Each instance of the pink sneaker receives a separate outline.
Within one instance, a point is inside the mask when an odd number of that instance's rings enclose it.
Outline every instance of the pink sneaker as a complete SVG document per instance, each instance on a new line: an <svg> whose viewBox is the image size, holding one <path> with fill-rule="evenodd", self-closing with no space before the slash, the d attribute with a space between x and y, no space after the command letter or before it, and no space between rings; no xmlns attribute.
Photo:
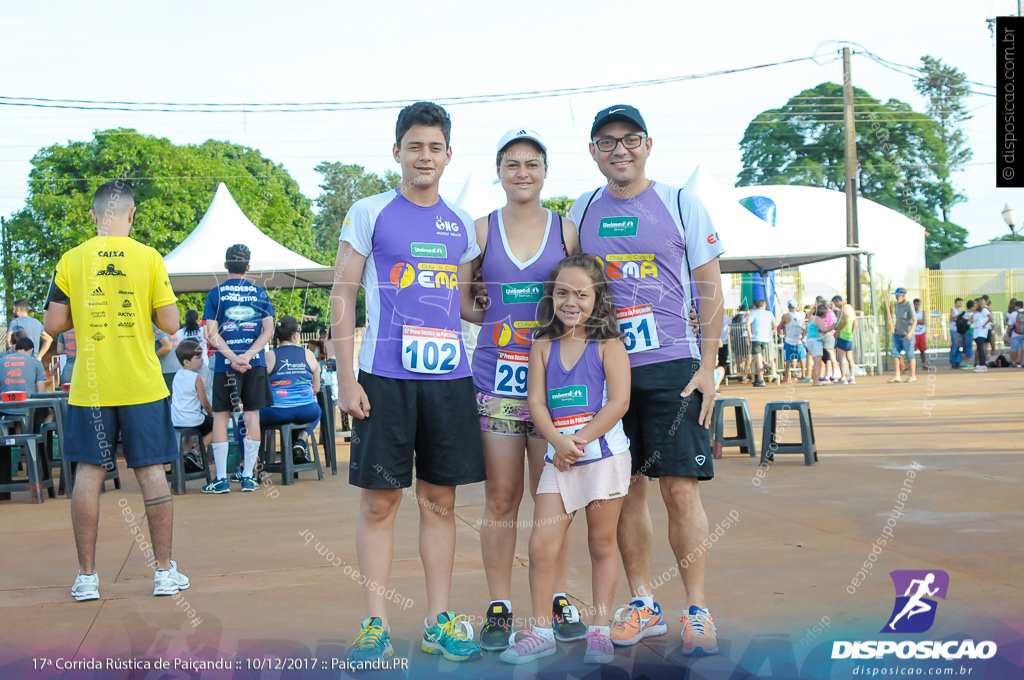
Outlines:
<svg viewBox="0 0 1024 680"><path fill-rule="evenodd" d="M528 663L555 653L557 649L554 639L549 639L536 635L532 630L527 628L519 633L513 635L509 642L509 647L498 656L504 662L518 665Z"/></svg>
<svg viewBox="0 0 1024 680"><path fill-rule="evenodd" d="M583 659L583 663L593 663L602 664L611 663L614 658L614 649L608 628L604 627L591 626L585 637L586 641L586 650Z"/></svg>

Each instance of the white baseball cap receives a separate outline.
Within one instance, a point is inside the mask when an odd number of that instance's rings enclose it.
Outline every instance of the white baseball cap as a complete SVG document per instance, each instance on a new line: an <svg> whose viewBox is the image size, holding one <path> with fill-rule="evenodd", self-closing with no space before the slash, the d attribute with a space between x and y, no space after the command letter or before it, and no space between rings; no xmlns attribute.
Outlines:
<svg viewBox="0 0 1024 680"><path fill-rule="evenodd" d="M790 299L787 304L789 308L794 309L798 307L796 300Z"/></svg>
<svg viewBox="0 0 1024 680"><path fill-rule="evenodd" d="M537 144L546 155L547 151L547 146L540 134L533 130L528 128L512 128L505 133L498 142L497 152L501 153L506 147L515 142L526 140L532 141Z"/></svg>

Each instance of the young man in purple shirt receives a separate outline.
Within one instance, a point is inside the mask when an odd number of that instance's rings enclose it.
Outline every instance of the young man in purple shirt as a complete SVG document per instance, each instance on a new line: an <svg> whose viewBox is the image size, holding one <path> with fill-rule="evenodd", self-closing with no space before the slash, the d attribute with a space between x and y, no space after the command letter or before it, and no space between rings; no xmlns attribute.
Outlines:
<svg viewBox="0 0 1024 680"><path fill-rule="evenodd" d="M714 373L723 312L719 258L724 251L707 211L695 195L646 179L645 164L653 145L641 114L633 106L617 105L598 112L592 127L589 149L608 185L582 195L571 208L567 218L579 226L582 251L598 256L605 267L632 366L631 401L623 425L631 444L633 476L619 521L618 540L633 601L617 610L611 638L616 645L634 645L645 637L664 635L668 630L650 587L651 520L647 505L647 477L658 478L669 521L669 537L689 603L681 618L684 654L718 652L717 633L704 599L704 577L709 524L698 491L698 481L712 479L713 469L708 427L715 396ZM700 335L688 327L686 317L692 308L699 312Z"/></svg>
<svg viewBox="0 0 1024 680"><path fill-rule="evenodd" d="M421 650L457 662L481 657L480 647L470 637L467 619L448 610L455 551L455 486L484 480L485 469L471 373L461 335L460 308L473 306L470 295L471 263L480 254L471 217L438 196L438 182L451 156L449 114L433 103L420 102L403 109L398 118L393 156L403 169L401 187L357 201L347 214L340 237L332 302L332 337L335 344L340 406L354 418L349 483L362 489L357 535L357 554L368 614L348 656L352 661L370 661L393 655L385 598L394 550L394 523L404 490L412 485L415 464L421 558L426 576L426 615ZM367 326L360 345L358 382L353 372L356 293L361 283L366 292Z"/></svg>

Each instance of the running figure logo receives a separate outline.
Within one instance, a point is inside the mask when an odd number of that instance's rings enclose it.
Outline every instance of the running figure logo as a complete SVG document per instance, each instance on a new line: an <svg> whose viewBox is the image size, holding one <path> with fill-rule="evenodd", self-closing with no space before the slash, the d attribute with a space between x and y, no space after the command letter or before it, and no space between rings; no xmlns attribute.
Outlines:
<svg viewBox="0 0 1024 680"><path fill-rule="evenodd" d="M943 570L898 570L890 573L897 595L892 615L880 633L920 633L928 630L933 625L938 603L932 597L946 598L949 585L949 575Z"/></svg>

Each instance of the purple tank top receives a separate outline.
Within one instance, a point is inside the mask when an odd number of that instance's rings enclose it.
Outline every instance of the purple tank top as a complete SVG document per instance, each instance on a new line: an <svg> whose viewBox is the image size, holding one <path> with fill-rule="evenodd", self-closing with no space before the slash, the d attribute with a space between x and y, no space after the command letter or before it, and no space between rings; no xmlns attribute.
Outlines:
<svg viewBox="0 0 1024 680"><path fill-rule="evenodd" d="M536 310L543 293L543 284L552 270L565 256L561 232L561 217L548 210L548 225L539 249L527 262L521 262L513 255L507 240L500 209L491 213L488 223L487 245L481 266L481 273L491 303L485 313L472 363L474 385L478 391L496 397L526 399L528 360L533 330L536 325Z"/></svg>
<svg viewBox="0 0 1024 680"><path fill-rule="evenodd" d="M600 354L598 341L587 343L583 353L572 369L565 369L561 358L560 339L552 342L546 373L547 401L550 414L556 427L565 434L574 433L586 425L607 401L605 370ZM629 443L619 422L595 442L588 443L585 449L586 458L577 462L578 466L628 451ZM547 459L550 463L553 451L550 445Z"/></svg>

